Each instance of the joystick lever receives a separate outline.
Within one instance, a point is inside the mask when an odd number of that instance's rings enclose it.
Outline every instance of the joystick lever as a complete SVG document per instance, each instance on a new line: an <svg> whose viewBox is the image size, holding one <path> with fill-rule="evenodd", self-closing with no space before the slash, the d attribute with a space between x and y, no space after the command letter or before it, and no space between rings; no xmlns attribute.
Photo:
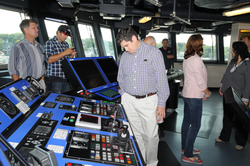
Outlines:
<svg viewBox="0 0 250 166"><path fill-rule="evenodd" d="M116 143L124 145L126 144L129 138L129 134L128 127L127 125L123 125L118 132L118 138L115 139Z"/></svg>
<svg viewBox="0 0 250 166"><path fill-rule="evenodd" d="M128 131L128 126L126 125L124 125L122 126L123 130L123 134L126 134Z"/></svg>

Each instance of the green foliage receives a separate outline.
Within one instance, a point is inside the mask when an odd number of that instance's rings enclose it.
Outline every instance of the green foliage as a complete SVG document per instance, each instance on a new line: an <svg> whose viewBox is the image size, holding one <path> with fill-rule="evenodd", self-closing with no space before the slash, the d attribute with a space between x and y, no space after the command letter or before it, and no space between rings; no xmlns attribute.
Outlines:
<svg viewBox="0 0 250 166"><path fill-rule="evenodd" d="M13 44L18 42L24 38L23 34L21 33L14 33L10 34L0 34L0 39L3 41L8 41L9 43L13 43Z"/></svg>
<svg viewBox="0 0 250 166"><path fill-rule="evenodd" d="M85 38L87 39L82 39L82 43L83 43L84 50L88 50L88 49L93 47L93 44L95 48L96 47L95 40L90 38Z"/></svg>
<svg viewBox="0 0 250 166"><path fill-rule="evenodd" d="M156 46L157 48L161 48L162 47L162 43L156 43Z"/></svg>
<svg viewBox="0 0 250 166"><path fill-rule="evenodd" d="M211 46L203 45L203 54L202 58L204 58L212 60L216 60L217 58L216 59L217 54L216 45L215 46ZM177 43L177 56L182 56L186 49L186 43ZM228 59L229 54L230 50L229 52L229 47L224 47L224 53L225 59Z"/></svg>
<svg viewBox="0 0 250 166"><path fill-rule="evenodd" d="M4 44L0 38L0 51L3 50Z"/></svg>
<svg viewBox="0 0 250 166"><path fill-rule="evenodd" d="M69 36L66 40L66 41L69 45L69 48L73 47L72 46L72 41L70 37Z"/></svg>

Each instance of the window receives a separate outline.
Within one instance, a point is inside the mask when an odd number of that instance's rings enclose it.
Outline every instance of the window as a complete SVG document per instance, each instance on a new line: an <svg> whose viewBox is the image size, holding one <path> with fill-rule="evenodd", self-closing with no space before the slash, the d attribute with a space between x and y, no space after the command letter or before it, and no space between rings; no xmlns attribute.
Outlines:
<svg viewBox="0 0 250 166"><path fill-rule="evenodd" d="M55 36L58 34L56 34L59 26L62 25L67 25L65 21L61 20L52 21L48 20L44 20L48 35L49 39L51 39ZM72 42L72 41L71 37L69 37L65 40L69 45L69 47L73 47ZM55 22L58 21L60 22Z"/></svg>
<svg viewBox="0 0 250 166"><path fill-rule="evenodd" d="M19 27L19 25L23 19L27 19L30 17L25 16L24 13L15 12L6 10L0 9L0 15L3 17L0 17L0 22L3 23L8 23L8 25L2 25L0 29L0 68L2 68L6 69L9 61L9 57L11 48L14 44L20 41L24 38L24 36L21 31Z"/></svg>
<svg viewBox="0 0 250 166"><path fill-rule="evenodd" d="M78 26L81 38L82 44L84 48L85 56L88 57L95 57L99 56L98 53L97 47L96 44L94 35L93 31L93 27L91 25L83 24L78 24Z"/></svg>
<svg viewBox="0 0 250 166"><path fill-rule="evenodd" d="M206 61L215 61L217 60L216 49L216 36L211 34L201 34L203 38L203 52L202 59ZM184 59L184 53L186 49L186 45L188 38L193 34L180 33L182 34L176 35L176 40L177 46L176 44L177 54L177 60L181 60Z"/></svg>
<svg viewBox="0 0 250 166"><path fill-rule="evenodd" d="M169 39L168 38L168 33L160 33L148 32L150 33L146 36L153 36L155 38L156 42L156 47L158 48L162 47L162 40L165 38ZM170 41L168 46L171 47L171 44L170 46L171 42Z"/></svg>
<svg viewBox="0 0 250 166"><path fill-rule="evenodd" d="M224 51L224 61L227 62L229 58L230 53L230 49L231 35L228 35L223 37Z"/></svg>
<svg viewBox="0 0 250 166"><path fill-rule="evenodd" d="M100 28L101 30L102 36L106 52L106 55L109 56L113 56L115 60L115 55L114 50L112 36L111 29L102 27Z"/></svg>

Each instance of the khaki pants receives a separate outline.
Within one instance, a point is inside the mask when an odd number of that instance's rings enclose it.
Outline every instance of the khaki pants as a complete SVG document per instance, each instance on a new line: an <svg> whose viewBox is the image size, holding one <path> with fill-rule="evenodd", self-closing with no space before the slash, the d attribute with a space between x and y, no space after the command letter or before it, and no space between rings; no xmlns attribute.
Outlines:
<svg viewBox="0 0 250 166"><path fill-rule="evenodd" d="M157 94L142 99L138 99L126 93L124 94L123 94L121 98L122 100L122 104L124 108L136 139L145 162L147 163L147 166L157 166L158 161L157 156L159 139L158 134L158 125L156 119L156 112L158 100L158 98Z"/></svg>

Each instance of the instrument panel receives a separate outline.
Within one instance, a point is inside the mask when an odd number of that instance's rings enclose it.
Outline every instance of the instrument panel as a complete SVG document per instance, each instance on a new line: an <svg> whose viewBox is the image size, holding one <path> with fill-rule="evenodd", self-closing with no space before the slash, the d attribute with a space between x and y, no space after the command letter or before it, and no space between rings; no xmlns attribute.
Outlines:
<svg viewBox="0 0 250 166"><path fill-rule="evenodd" d="M142 158L135 139L131 131L126 140L119 140L118 129L125 124L130 125L127 121L126 115L121 105L115 105L108 102L90 99L84 100L83 98L53 93L49 93L42 95L38 94L32 101L27 97L24 103L25 90L29 88L30 83L22 79L7 87L0 90L0 130L10 144L27 160L30 153L36 145L41 145L54 152L59 165L80 165L84 164L89 165L144 165ZM21 103L29 110L24 112L16 106ZM14 96L12 91L22 93ZM83 125L83 121L89 123L88 125ZM97 122L100 127L94 127ZM13 128L13 132L9 132L11 128Z"/></svg>

